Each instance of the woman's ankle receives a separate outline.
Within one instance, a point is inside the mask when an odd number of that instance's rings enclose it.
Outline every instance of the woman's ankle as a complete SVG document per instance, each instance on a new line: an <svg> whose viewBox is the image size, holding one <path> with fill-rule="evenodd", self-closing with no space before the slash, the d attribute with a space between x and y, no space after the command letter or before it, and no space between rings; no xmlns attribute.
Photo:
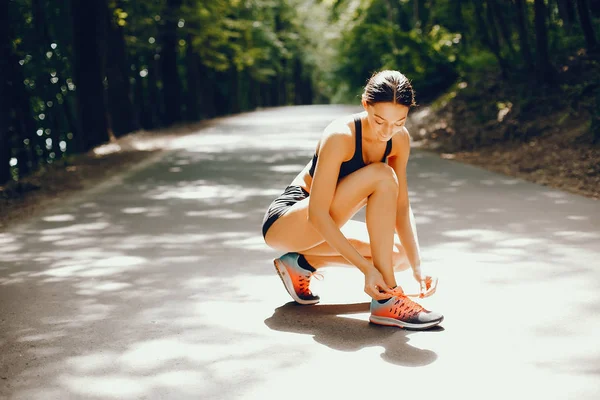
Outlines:
<svg viewBox="0 0 600 400"><path fill-rule="evenodd" d="M314 265L302 254L299 254L298 261L298 265L302 268L309 271L314 272L316 269Z"/></svg>

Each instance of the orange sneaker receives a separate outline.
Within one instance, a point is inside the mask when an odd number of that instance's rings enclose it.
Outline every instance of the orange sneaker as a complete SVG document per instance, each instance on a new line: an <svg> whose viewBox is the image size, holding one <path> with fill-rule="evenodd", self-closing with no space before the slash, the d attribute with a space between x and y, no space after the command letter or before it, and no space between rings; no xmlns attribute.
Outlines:
<svg viewBox="0 0 600 400"><path fill-rule="evenodd" d="M437 325L443 321L443 315L439 313L433 312L427 310L404 294L401 288L394 289L395 296L387 300L381 302L373 299L371 303L371 314L369 320L375 324L418 330L428 329Z"/></svg>
<svg viewBox="0 0 600 400"><path fill-rule="evenodd" d="M299 265L298 260L301 254L295 253L288 253L273 261L277 272L281 279L287 291L295 301L301 304L315 304L320 301L320 297L312 293L309 288L311 277L316 274L316 269L309 270L304 268Z"/></svg>

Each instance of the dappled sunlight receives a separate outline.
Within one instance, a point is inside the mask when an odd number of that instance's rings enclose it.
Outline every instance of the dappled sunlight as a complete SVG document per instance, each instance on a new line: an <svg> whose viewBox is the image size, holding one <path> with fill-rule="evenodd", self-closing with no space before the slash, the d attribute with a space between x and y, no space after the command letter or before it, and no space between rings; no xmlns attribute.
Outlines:
<svg viewBox="0 0 600 400"><path fill-rule="evenodd" d="M48 222L64 222L76 220L74 216L69 214L64 214L62 215L54 215L43 218L41 219Z"/></svg>
<svg viewBox="0 0 600 400"><path fill-rule="evenodd" d="M446 315L443 328L430 332L413 332L370 325L368 297L363 293L364 278L354 268L325 268L325 281L314 281L312 288L321 295L321 304L305 308L292 304L272 266L277 253L265 245L259 228L267 206L309 161L320 133L338 107L300 110L281 131L286 115L272 110L228 118L181 140L161 160L123 178L121 182L59 206L32 223L0 235L0 303L7 314L0 317L0 350L7 356L10 382L21 399L100 397L108 399L151 398L265 398L270 392L297 384L297 377L314 375L314 366L355 382L404 379L419 382L424 371L447 385L452 383L448 373L460 363L461 373L490 384L490 362L514 380L529 378L541 383L548 375L530 375L531 371L564 371L574 359L586 362L573 373L587 374L597 355L584 356L600 326L596 318L581 319L582 312L600 313L597 269L600 214L595 203L572 203L580 199L439 158L414 150L408 172L411 202L416 217L424 266L441 278L437 294L421 303ZM416 285L409 270L398 274L398 282L411 293ZM359 226L353 222L344 227L344 233ZM364 209L355 218L364 221ZM313 111L318 115L302 120Z"/></svg>
<svg viewBox="0 0 600 400"><path fill-rule="evenodd" d="M202 200L209 204L214 204L218 205L223 204L244 203L250 196L276 196L281 192L277 190L263 190L256 188L245 188L239 185L222 185L214 184L212 185L207 182L200 181L194 184L181 187L176 190L172 188L168 191L164 191L158 194L150 194L149 197L156 200L181 199L187 200L191 199L196 200Z"/></svg>

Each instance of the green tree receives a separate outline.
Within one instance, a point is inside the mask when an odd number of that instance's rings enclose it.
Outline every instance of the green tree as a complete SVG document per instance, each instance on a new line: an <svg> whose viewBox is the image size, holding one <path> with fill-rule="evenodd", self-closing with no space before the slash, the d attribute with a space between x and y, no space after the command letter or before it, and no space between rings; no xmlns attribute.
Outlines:
<svg viewBox="0 0 600 400"><path fill-rule="evenodd" d="M103 15L104 3L100 0L91 0L87 2L76 0L71 0L73 28L74 72L80 128L80 134L77 141L79 150L86 151L109 140L106 117L107 113L104 94L101 58L99 50L99 35L106 20L97 20L97 15Z"/></svg>
<svg viewBox="0 0 600 400"><path fill-rule="evenodd" d="M549 58L548 45L548 39L547 16L546 6L544 0L534 0L534 17L536 37L536 50L537 64L536 66L539 73L539 80L543 83L552 83L554 80L554 70Z"/></svg>
<svg viewBox="0 0 600 400"><path fill-rule="evenodd" d="M589 5L587 0L576 0L578 13L580 22L584 35L588 51L593 52L598 49L598 42L596 38L590 14Z"/></svg>
<svg viewBox="0 0 600 400"><path fill-rule="evenodd" d="M110 118L110 127L115 136L119 137L125 134L140 129L140 124L132 100L132 92L130 82L129 70L130 70L123 28L127 14L122 10L122 0L114 0L107 4L105 9L106 19L107 43L105 56L106 62L107 91L108 106Z"/></svg>

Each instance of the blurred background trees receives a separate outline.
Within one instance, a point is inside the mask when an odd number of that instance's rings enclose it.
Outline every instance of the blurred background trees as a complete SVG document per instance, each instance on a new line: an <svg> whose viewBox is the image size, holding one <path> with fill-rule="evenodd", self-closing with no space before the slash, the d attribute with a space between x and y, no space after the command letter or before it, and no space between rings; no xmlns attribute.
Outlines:
<svg viewBox="0 0 600 400"><path fill-rule="evenodd" d="M126 0L7 0L0 3L0 183L22 176L68 155L88 151L95 146L138 129L154 129L264 107L334 102L358 104L361 88L372 72L386 68L400 69L412 80L421 103L437 98L459 81L483 79L494 72L508 85L527 83L533 88L553 88L573 98L587 92L595 100L586 105L592 115L591 129L599 141L599 79L577 82L562 79L560 70L577 56L597 66L600 0L160 0L149 2Z"/></svg>

